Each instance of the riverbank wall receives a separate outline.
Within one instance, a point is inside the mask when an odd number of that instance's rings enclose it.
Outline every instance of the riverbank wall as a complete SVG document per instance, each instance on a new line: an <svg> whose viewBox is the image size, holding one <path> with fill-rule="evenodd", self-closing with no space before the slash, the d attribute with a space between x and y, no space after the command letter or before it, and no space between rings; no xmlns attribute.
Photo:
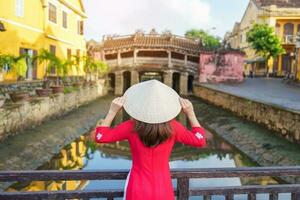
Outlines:
<svg viewBox="0 0 300 200"><path fill-rule="evenodd" d="M68 93L55 94L48 97L34 97L27 101L16 103L7 104L0 108L0 141L3 140L9 136L17 134L28 128L33 128L39 125L43 122L51 118L58 117L63 115L77 108L82 105L86 104L98 98L99 97L104 96L107 92L104 79L100 79L93 85L85 87L79 88Z"/></svg>
<svg viewBox="0 0 300 200"><path fill-rule="evenodd" d="M294 143L300 144L300 113L290 110L285 109L277 106L256 101L224 92L212 89L205 86L201 84L196 84L194 88L194 95L202 99L207 102L212 104L223 108L230 111L239 116L262 125L273 131L274 133L279 135Z"/></svg>

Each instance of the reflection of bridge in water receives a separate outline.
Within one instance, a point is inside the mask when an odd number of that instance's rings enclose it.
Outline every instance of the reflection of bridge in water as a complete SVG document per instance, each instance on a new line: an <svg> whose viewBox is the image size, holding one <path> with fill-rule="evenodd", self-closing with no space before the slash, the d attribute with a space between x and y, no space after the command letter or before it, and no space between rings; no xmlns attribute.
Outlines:
<svg viewBox="0 0 300 200"><path fill-rule="evenodd" d="M100 156L104 158L121 158L129 160L131 159L130 149L128 142L121 142L109 144L99 144L95 147L89 143L87 139L88 135L82 136L63 148L60 153L56 155L48 162L37 169L40 170L78 170L83 169L88 165L89 161L93 160L95 155L95 151L98 151ZM208 148L197 149L179 144L176 144L172 152L171 161L181 160L182 161L195 161L208 158L210 156L217 156L219 160L225 159L228 155L230 159L234 160L236 167L251 166L256 165L230 145L217 136L207 131L208 139ZM90 181L82 180L70 180L66 181L37 181L17 183L5 190L10 192L15 191L38 191L47 190L51 191L64 190L77 190L84 189ZM273 179L268 177L260 177L256 178L250 177L242 177L240 178L242 185L260 184L264 185L278 182Z"/></svg>
<svg viewBox="0 0 300 200"><path fill-rule="evenodd" d="M108 75L110 87L114 92L115 94L120 95L131 85L149 79L157 79L172 87L179 93L184 95L192 91L193 80L198 78L198 71L199 55L201 44L199 41L194 40L183 37L173 35L169 33L163 34L158 34L153 30L148 34L137 32L132 35L117 37L108 37L104 38L103 42L99 44L92 42L88 42L88 50L90 54L99 59L99 57L107 62L111 72Z"/></svg>

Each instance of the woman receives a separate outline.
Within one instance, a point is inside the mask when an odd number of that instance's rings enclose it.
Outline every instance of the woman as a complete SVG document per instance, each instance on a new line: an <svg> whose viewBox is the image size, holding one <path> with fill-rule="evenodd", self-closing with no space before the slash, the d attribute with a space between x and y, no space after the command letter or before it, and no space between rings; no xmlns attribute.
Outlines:
<svg viewBox="0 0 300 200"><path fill-rule="evenodd" d="M173 89L156 80L150 80L132 86L125 92L124 96L113 100L107 115L100 126L96 128L93 137L97 143L109 143L124 140L128 140L130 145L132 156L132 167L127 178L124 194L125 200L136 200L140 199L147 200L174 200L174 191L172 185L169 167L169 159L174 143L179 142L197 147L203 147L206 145L204 128L201 127L195 115L192 104L189 100L181 98L178 95ZM122 107L133 118L120 124L114 128L110 128L112 122L117 113ZM180 112L182 110L189 120L192 130L188 130L182 125L174 119Z"/></svg>

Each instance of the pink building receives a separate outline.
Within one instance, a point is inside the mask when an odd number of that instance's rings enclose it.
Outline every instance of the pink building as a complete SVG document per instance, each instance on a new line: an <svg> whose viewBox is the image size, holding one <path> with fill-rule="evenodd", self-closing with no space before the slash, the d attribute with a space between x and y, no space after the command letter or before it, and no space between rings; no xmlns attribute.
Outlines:
<svg viewBox="0 0 300 200"><path fill-rule="evenodd" d="M244 53L236 50L221 50L217 51L200 51L199 72L199 82L204 83L210 83L231 82L242 82L244 79L243 75L244 57Z"/></svg>

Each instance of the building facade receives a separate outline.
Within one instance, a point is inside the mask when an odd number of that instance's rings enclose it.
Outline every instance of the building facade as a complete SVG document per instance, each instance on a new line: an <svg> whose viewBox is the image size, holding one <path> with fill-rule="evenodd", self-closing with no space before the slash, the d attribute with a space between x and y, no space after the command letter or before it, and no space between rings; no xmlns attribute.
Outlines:
<svg viewBox="0 0 300 200"><path fill-rule="evenodd" d="M117 95L123 94L125 90L134 84L145 80L152 79L160 80L174 89L181 94L185 95L192 90L193 81L198 79L198 72L199 54L201 46L200 41L193 40L178 36L172 35L171 33L159 34L152 30L149 35L141 32L137 32L134 34L125 36L105 37L101 43L96 44L92 41L88 42L89 46L87 48L90 54L96 59L104 59L108 65L110 70L108 75L109 79L110 87Z"/></svg>
<svg viewBox="0 0 300 200"><path fill-rule="evenodd" d="M264 76L268 74L281 77L289 75L294 76L300 79L300 74L295 61L295 53L296 35L300 30L300 0L250 0L242 19L239 23L236 23L231 33L227 34L226 41L231 47L243 50L246 54L246 63L244 71L247 75L251 71L258 76ZM262 58L255 54L255 52L246 41L246 35L255 23L266 24L274 28L275 32L281 40L283 48L285 49L286 53L268 61L268 63Z"/></svg>
<svg viewBox="0 0 300 200"><path fill-rule="evenodd" d="M86 47L83 32L84 21L87 16L86 16L83 5L81 0L9 0L5 1L0 1L0 22L5 26L5 31L0 32L0 54L9 54L17 56L25 53L31 56L37 55L42 48L48 50L60 58L65 59L71 59L72 55L82 56L82 55L86 54ZM43 79L45 72L45 66L38 62L34 62L30 59L26 59L27 69L25 80ZM84 72L81 66L78 70L74 65L70 71L69 69L69 75L83 75ZM17 75L13 72L4 73L4 80L17 80ZM54 71L52 75L56 75Z"/></svg>

